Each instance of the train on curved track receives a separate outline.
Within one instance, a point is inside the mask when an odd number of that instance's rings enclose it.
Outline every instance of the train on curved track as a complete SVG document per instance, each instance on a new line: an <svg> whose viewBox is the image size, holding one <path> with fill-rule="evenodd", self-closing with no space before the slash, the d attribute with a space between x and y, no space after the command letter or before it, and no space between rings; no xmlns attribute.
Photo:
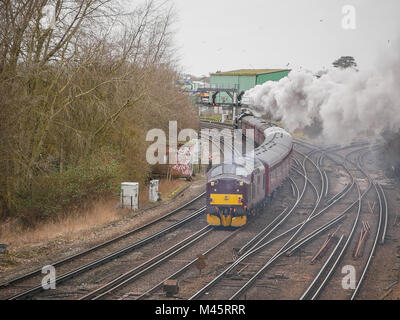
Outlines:
<svg viewBox="0 0 400 320"><path fill-rule="evenodd" d="M246 225L248 218L257 214L268 202L276 191L288 177L291 164L291 157L293 150L292 136L284 129L254 115L250 112L244 112L235 119L235 128L243 129L254 129L254 141L257 146L254 151L254 157L247 159L240 164L236 163L223 163L213 167L208 173L206 191L206 202L207 223L212 226L231 227L240 227Z"/></svg>

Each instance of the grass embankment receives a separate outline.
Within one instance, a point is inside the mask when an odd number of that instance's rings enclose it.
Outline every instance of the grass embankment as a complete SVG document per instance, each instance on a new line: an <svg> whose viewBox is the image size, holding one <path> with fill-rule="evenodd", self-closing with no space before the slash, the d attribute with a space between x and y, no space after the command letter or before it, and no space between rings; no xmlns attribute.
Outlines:
<svg viewBox="0 0 400 320"><path fill-rule="evenodd" d="M88 232L92 232L97 228L102 227L108 224L119 220L127 216L136 216L140 210L149 205L149 194L148 185L140 189L139 200L140 206L138 211L133 212L129 210L116 210L118 201L115 197L106 196L93 202L89 205L83 206L78 210L65 211L63 215L59 215L57 219L53 219L36 225L32 228L26 229L15 220L10 220L4 223L0 227L0 243L5 243L10 244L12 249L20 248L24 246L32 246L51 241L54 241L62 237L64 241L69 240L78 239L82 236L87 236ZM184 188L189 183L184 180L171 180L161 179L159 185L159 192L161 192L162 200L170 200Z"/></svg>

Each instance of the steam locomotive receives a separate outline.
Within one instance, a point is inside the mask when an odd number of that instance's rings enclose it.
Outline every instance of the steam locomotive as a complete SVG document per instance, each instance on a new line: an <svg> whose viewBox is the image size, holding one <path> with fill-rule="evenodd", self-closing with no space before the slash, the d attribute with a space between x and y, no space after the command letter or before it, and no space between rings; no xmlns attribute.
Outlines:
<svg viewBox="0 0 400 320"><path fill-rule="evenodd" d="M254 141L257 146L254 151L254 156L250 159L246 158L240 163L222 163L212 168L208 173L206 190L207 198L206 211L208 224L213 226L232 227L241 227L247 223L248 217L256 215L270 199L272 195L288 176L293 148L292 136L282 128L255 116L249 112L245 112L236 118L235 127L243 130L248 129L254 129Z"/></svg>

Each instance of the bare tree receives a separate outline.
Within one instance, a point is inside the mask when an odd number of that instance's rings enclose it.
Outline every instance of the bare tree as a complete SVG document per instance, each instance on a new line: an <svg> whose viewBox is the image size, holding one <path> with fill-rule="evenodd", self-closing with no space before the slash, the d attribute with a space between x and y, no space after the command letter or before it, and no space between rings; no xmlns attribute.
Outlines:
<svg viewBox="0 0 400 320"><path fill-rule="evenodd" d="M189 126L193 124L194 114L190 109L186 98L178 93L174 84L176 76L172 43L174 14L169 2L145 1L129 10L124 2L105 0L24 0L17 1L1 0L0 5L0 95L5 98L0 102L0 202L3 216L11 215L36 206L39 213L47 210L35 200L40 189L45 194L50 181L57 181L59 187L68 189L62 181L71 170L99 156L99 150L108 150L100 154L101 160L98 166L117 162L119 167L118 174L141 181L145 181L150 169L145 160L144 137L147 130L155 126L166 128L169 119L180 120L182 125ZM45 14L53 15L50 23L44 24ZM85 198L84 191L73 199Z"/></svg>

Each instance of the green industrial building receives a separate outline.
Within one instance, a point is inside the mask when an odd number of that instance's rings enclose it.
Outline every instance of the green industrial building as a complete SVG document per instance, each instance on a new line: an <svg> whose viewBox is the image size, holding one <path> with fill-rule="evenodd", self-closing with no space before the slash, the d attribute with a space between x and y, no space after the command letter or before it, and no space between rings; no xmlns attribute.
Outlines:
<svg viewBox="0 0 400 320"><path fill-rule="evenodd" d="M218 72L210 75L210 87L213 88L237 89L237 95L267 81L277 81L287 76L290 70L286 69L241 69L225 72ZM232 99L226 92L221 92L216 96L215 103L233 103ZM210 102L212 102L212 90L210 93Z"/></svg>

